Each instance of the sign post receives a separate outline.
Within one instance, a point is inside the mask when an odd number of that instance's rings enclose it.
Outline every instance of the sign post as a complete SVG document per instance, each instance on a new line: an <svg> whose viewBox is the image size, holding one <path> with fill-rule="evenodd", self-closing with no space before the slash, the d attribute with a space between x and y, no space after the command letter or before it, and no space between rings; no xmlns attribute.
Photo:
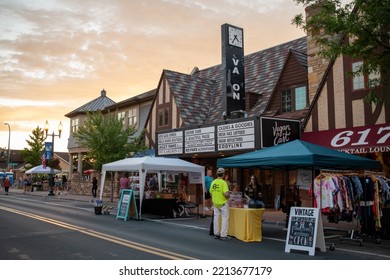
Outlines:
<svg viewBox="0 0 390 280"><path fill-rule="evenodd" d="M125 221L129 219L129 216L133 217L138 218L138 213L136 205L135 196L133 190L127 189L122 189L121 192L120 199L118 207L117 215L116 219L123 218Z"/></svg>
<svg viewBox="0 0 390 280"><path fill-rule="evenodd" d="M314 256L316 247L320 249L322 253L327 251L326 250L322 221L319 210L318 208L292 207L291 208L289 219L287 235L286 239L285 252L289 253L291 249L300 250L309 252L309 255Z"/></svg>

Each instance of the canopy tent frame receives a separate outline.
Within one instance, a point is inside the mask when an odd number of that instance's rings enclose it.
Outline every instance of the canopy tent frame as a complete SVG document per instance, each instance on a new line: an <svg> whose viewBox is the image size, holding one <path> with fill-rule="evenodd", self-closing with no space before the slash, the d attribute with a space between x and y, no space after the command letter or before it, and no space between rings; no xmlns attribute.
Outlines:
<svg viewBox="0 0 390 280"><path fill-rule="evenodd" d="M321 169L325 168L340 169L381 169L382 167L378 161L342 152L300 140L294 140L289 142L266 148L238 155L217 160L217 167L235 167L248 168L271 169L290 169L306 168Z"/></svg>
<svg viewBox="0 0 390 280"><path fill-rule="evenodd" d="M107 171L111 171L138 172L139 175L140 203L138 215L138 219L142 219L142 204L144 193L144 189L147 173L157 173L161 183L161 176L162 172L170 171L192 173L200 173L202 184L203 204L205 200L205 185L204 181L205 173L205 167L184 160L172 158L156 157L144 156L146 157L134 158L127 158L117 161L105 164L102 167L102 175L100 191L100 200L102 200L104 186L106 174Z"/></svg>
<svg viewBox="0 0 390 280"><path fill-rule="evenodd" d="M311 169L313 181L315 176L315 170L325 169L323 168L342 169L356 170L377 169L382 168L380 162L375 160L349 154L321 146L297 139L289 142L266 148L238 155L217 160L217 166L228 168L254 168L270 170L280 170L307 169Z"/></svg>

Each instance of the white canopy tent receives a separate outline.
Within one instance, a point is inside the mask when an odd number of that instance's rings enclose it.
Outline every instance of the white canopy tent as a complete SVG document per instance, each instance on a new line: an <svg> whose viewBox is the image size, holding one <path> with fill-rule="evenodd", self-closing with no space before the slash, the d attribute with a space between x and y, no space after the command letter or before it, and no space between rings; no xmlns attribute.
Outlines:
<svg viewBox="0 0 390 280"><path fill-rule="evenodd" d="M43 165L38 165L40 166L36 166L30 169L25 172L27 174L50 174L51 172L51 168L49 167L44 168ZM53 174L57 174L62 172L61 171L56 169L53 169Z"/></svg>
<svg viewBox="0 0 390 280"><path fill-rule="evenodd" d="M133 158L128 158L121 160L105 164L103 164L102 169L102 173L100 193L100 200L102 200L103 191L106 173L108 171L120 171L139 172L140 198L140 205L139 218L141 218L141 214L142 202L143 199L145 182L147 173L158 173L161 177L161 172L168 171L182 172L195 173L200 173L202 185L203 193L203 200L204 202L205 185L204 181L205 173L205 167L184 160L172 158L155 157L145 156L147 157Z"/></svg>

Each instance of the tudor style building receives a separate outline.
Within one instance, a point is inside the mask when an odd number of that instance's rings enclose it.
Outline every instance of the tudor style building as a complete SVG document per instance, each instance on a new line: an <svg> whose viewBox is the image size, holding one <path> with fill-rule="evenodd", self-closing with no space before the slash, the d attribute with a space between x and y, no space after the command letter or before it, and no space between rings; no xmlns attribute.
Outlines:
<svg viewBox="0 0 390 280"><path fill-rule="evenodd" d="M285 118L304 119L308 108L308 96L306 90L307 83L305 55L306 51L306 38L303 37L293 41L245 56L245 67L246 109L248 117L260 117L267 110L267 116L276 116ZM152 148L156 148L156 133L187 127L195 128L226 121L224 114L222 90L222 84L223 78L221 64L204 70L194 69L190 75L167 70L163 71L146 125L146 143ZM293 110L289 109L284 112L278 110L272 111L272 106L269 101L274 91L281 89L295 89L295 87L304 89L304 93L302 97L305 104ZM277 107L279 99L274 99L272 105ZM211 157L208 153L202 157ZM300 74L293 73L296 69ZM193 157L192 154L183 157ZM281 77L282 72L286 74ZM297 80L291 77L298 77Z"/></svg>
<svg viewBox="0 0 390 280"><path fill-rule="evenodd" d="M223 74L223 65L218 65L202 70L195 67L190 75L168 70L163 70L146 124L146 142L149 147L155 149L158 156L172 156L184 158L198 164L212 167L215 171L217 158L234 155L265 147L265 140L275 137L272 131L276 125L284 122L295 131L292 135L279 143L294 139L299 137L301 130L300 122L304 120L309 108L309 103L307 73L306 38L304 37L268 49L244 56L245 88L245 113L235 118L234 113L226 117L224 87L227 83ZM234 170L229 171L231 180L240 182L241 187L247 184L251 174L255 174L268 190L266 200L268 207L272 207L275 196L275 190L271 190L273 185L282 186L284 175L280 172L274 177L273 172L258 170ZM270 121L274 123L266 129L264 124Z"/></svg>
<svg viewBox="0 0 390 280"><path fill-rule="evenodd" d="M290 130L297 130L296 138L302 138L310 142L354 153L364 152L363 155L379 159L386 168L386 158L389 158L390 137L388 137L390 113L385 104L371 105L363 100L368 93L367 82L368 77L352 78L346 72L353 70L357 62L344 57L340 57L333 61L327 61L318 56L318 49L310 35L242 57L244 61L245 109L242 113L226 112L226 94L225 89L227 85L224 65L220 64L200 71L196 66L190 74L179 73L171 70L163 70L156 89L148 93L143 94L145 98L134 97L122 102L109 104L100 108L103 112L115 111L119 114L129 114L124 118L130 122L132 114L129 110L131 106L138 104L145 114L138 114L145 117L144 122L140 121L140 128L146 128L145 142L151 149L155 149L157 155L181 157L205 166L215 167L218 158L242 153L291 140L278 141L272 133L281 123L290 125ZM244 186L251 174L255 174L268 189L267 206L272 207L280 185L285 184L283 173L277 171L245 170L241 172L232 169L231 180L237 180ZM73 124L85 108L80 107L67 115ZM81 148L70 140L69 151L80 158ZM265 122L273 122L268 132ZM240 131L233 131L232 127L240 127ZM271 138L270 144L264 145Z"/></svg>
<svg viewBox="0 0 390 280"><path fill-rule="evenodd" d="M353 76L347 73L352 73L362 65L364 61L341 56L329 61L318 56L318 47L309 33L307 37L308 53L308 72L310 107L308 113L303 122L304 128L303 140L326 147L378 160L381 162L385 175L390 176L390 89L388 85L382 88L383 96L382 102L376 104L367 102L366 98L371 90L369 83L370 79L379 78L375 76ZM306 11L309 17L312 11L309 7ZM340 40L350 40L347 36Z"/></svg>

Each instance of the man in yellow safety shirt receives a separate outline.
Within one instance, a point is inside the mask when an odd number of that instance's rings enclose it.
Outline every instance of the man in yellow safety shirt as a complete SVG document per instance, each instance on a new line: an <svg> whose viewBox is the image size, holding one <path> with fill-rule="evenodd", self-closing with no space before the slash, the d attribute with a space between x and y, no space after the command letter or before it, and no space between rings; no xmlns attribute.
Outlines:
<svg viewBox="0 0 390 280"><path fill-rule="evenodd" d="M230 195L228 186L225 180L223 179L225 172L224 168L218 168L217 173L217 179L213 180L210 187L210 192L212 200L214 207L214 215L213 219L214 225L214 238L222 240L228 240L231 238L227 235L228 231L229 209L228 203L228 199ZM220 215L222 217L221 228L219 221Z"/></svg>

